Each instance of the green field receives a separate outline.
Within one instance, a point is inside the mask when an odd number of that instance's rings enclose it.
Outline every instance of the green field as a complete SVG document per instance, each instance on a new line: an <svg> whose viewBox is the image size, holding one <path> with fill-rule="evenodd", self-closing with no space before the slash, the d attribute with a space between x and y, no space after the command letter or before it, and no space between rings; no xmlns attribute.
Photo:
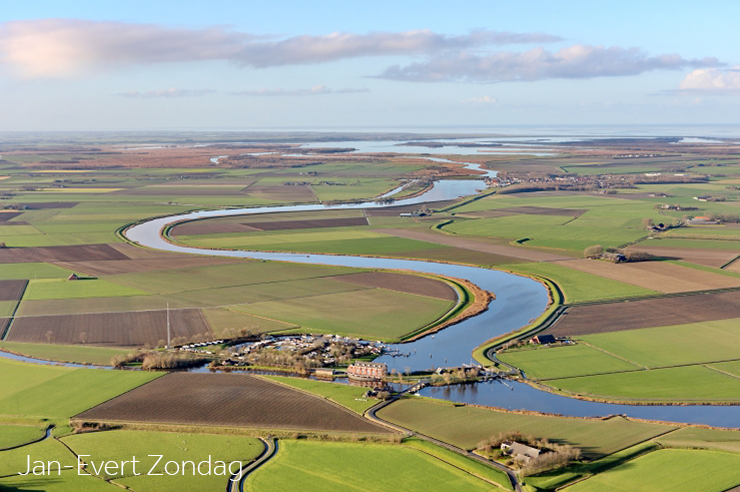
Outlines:
<svg viewBox="0 0 740 492"><path fill-rule="evenodd" d="M537 275L550 279L560 287L565 296L566 303L574 303L621 298L635 297L658 294L658 292L579 271L552 263L523 263L511 265L501 265L496 268L524 274Z"/></svg>
<svg viewBox="0 0 740 492"><path fill-rule="evenodd" d="M27 467L28 456L39 457L31 460L49 461L50 460L57 461L63 466L72 465L76 465L76 458L64 445L57 441L52 439L43 440L45 441L14 449L0 452L0 476L14 475L26 471ZM7 482L0 482L0 490L5 490L1 487L7 483ZM36 479L53 478L51 477L38 477L37 475ZM56 466L52 465L55 472Z"/></svg>
<svg viewBox="0 0 740 492"><path fill-rule="evenodd" d="M0 424L0 450L25 444L39 439L44 436L46 427L40 426Z"/></svg>
<svg viewBox="0 0 740 492"><path fill-rule="evenodd" d="M120 297L146 295L144 291L111 283L104 280L96 279L67 280L63 279L46 279L44 280L31 280L23 296L23 300L75 299L83 298L102 297Z"/></svg>
<svg viewBox="0 0 740 492"><path fill-rule="evenodd" d="M382 340L398 340L403 336L439 318L454 306L453 302L379 289L372 289L270 302L262 302L232 307L236 310L243 310L247 313L281 320L301 326L301 332L326 333Z"/></svg>
<svg viewBox="0 0 740 492"><path fill-rule="evenodd" d="M434 456L469 473L496 483L506 490L514 490L507 475L502 471L491 466L487 466L479 462L437 445L413 437L403 441L404 445L421 451Z"/></svg>
<svg viewBox="0 0 740 492"><path fill-rule="evenodd" d="M670 430L670 426L634 422L618 417L605 420L597 420L517 414L467 406L456 406L419 399L405 399L392 404L379 411L379 416L394 423L466 449L474 449L480 441L501 433L517 431L556 442L566 443L581 449L585 456L593 458L610 454Z"/></svg>
<svg viewBox="0 0 740 492"><path fill-rule="evenodd" d="M361 414L370 407L378 403L377 399L363 397L367 390L363 387L305 379L291 377L271 376L262 376L265 378L327 398L351 410Z"/></svg>
<svg viewBox="0 0 740 492"><path fill-rule="evenodd" d="M16 263L12 264L4 264L0 270L0 280L11 279L44 279L50 278L67 279L73 272L57 266L45 263Z"/></svg>
<svg viewBox="0 0 740 492"><path fill-rule="evenodd" d="M374 492L397 492L431 490L436 492L471 491L493 491L502 489L468 474L420 451L397 445L360 444L302 441L279 441L277 455L247 478L245 482L245 492L265 492L294 490L298 488L306 492L343 492L348 490Z"/></svg>
<svg viewBox="0 0 740 492"><path fill-rule="evenodd" d="M708 429L692 427L688 427L678 429L655 440L665 447L694 448L701 448L735 452L740 453L740 431L734 430L724 430Z"/></svg>
<svg viewBox="0 0 740 492"><path fill-rule="evenodd" d="M77 369L17 362L0 359L0 372L3 376L3 383L0 387L0 415L52 418L69 418L91 407L163 375L156 373L91 369Z"/></svg>
<svg viewBox="0 0 740 492"><path fill-rule="evenodd" d="M594 346L639 365L649 368L702 363L740 358L740 319L730 319L690 324L585 335L579 338Z"/></svg>
<svg viewBox="0 0 740 492"><path fill-rule="evenodd" d="M665 401L736 401L740 399L740 379L719 372L703 366L684 366L672 368L561 379L550 381L548 385L567 392L585 396L618 400Z"/></svg>
<svg viewBox="0 0 740 492"><path fill-rule="evenodd" d="M94 347L74 345L52 345L32 343L4 342L0 342L0 350L4 350L30 357L56 361L104 365L109 365L112 358L117 355L125 355L131 351L99 347Z"/></svg>
<svg viewBox="0 0 740 492"><path fill-rule="evenodd" d="M183 476L182 471L177 475L147 476L151 469L155 473L164 473L164 466L167 461L174 461L180 464L184 461L192 462L196 466L210 458L212 463L216 461L245 463L255 458L264 450L264 445L256 438L243 436L192 434L169 432L137 431L118 430L114 431L90 433L74 435L63 438L63 442L78 454L90 455L89 461L120 461L131 460L134 456L141 462L136 471L142 476L134 476L130 463L123 471L110 476L115 482L128 486L137 491L225 490L230 477L216 474L213 468L211 475L193 474L193 465L187 462L187 473ZM148 455L161 455L165 458L156 466L156 458ZM207 463L202 465L202 471L207 470ZM231 469L236 472L238 465L234 464ZM88 472L95 473L88 465Z"/></svg>
<svg viewBox="0 0 740 492"><path fill-rule="evenodd" d="M653 452L567 488L567 492L615 492L619 491L650 492L660 490L680 492L722 492L740 484L740 455L720 452L668 449Z"/></svg>
<svg viewBox="0 0 740 492"><path fill-rule="evenodd" d="M507 351L496 355L499 360L523 370L529 379L545 379L562 378L587 375L639 370L641 367L582 344L566 346L543 348L532 348Z"/></svg>

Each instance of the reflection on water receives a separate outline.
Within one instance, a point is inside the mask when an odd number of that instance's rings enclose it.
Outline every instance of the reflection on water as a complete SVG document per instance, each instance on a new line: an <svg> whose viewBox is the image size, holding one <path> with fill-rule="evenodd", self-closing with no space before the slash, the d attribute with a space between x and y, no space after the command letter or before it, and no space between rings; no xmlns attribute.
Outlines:
<svg viewBox="0 0 740 492"><path fill-rule="evenodd" d="M701 424L719 427L740 428L740 406L720 406L698 405L681 406L669 405L628 405L593 402L570 398L535 389L527 384L505 380L482 383L439 387L427 387L420 391L421 395L449 401L495 407L510 410L524 410L578 417L601 417L611 415L625 415L634 418L670 422Z"/></svg>

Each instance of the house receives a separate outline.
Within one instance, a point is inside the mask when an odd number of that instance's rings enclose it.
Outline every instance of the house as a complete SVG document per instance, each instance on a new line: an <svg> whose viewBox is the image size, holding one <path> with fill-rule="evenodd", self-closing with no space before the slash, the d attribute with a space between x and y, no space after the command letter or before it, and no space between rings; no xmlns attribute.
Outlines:
<svg viewBox="0 0 740 492"><path fill-rule="evenodd" d="M532 338L530 342L536 344L549 344L556 343L556 339L554 335L546 334L541 334L543 335L538 335Z"/></svg>
<svg viewBox="0 0 740 492"><path fill-rule="evenodd" d="M314 372L315 377L332 378L336 374L335 370L330 368L317 368Z"/></svg>
<svg viewBox="0 0 740 492"><path fill-rule="evenodd" d="M356 362L349 365L347 371L348 377L353 379L368 380L384 379L387 375L387 365L383 363L365 362Z"/></svg>
<svg viewBox="0 0 740 492"><path fill-rule="evenodd" d="M501 449L504 454L512 456L517 461L525 463L529 463L533 459L538 458L543 452L536 448L512 441L505 441L501 443Z"/></svg>
<svg viewBox="0 0 740 492"><path fill-rule="evenodd" d="M74 273L72 273L68 278L67 280L79 280L79 277Z"/></svg>

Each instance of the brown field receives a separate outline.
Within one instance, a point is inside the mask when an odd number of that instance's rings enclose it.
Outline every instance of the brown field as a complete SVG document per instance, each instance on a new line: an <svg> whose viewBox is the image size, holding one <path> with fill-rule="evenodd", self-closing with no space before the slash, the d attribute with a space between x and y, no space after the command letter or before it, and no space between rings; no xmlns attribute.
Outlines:
<svg viewBox="0 0 740 492"><path fill-rule="evenodd" d="M638 244L640 245L628 248L629 251L639 251L648 253L663 258L683 261L712 267L719 268L737 257L740 252L734 251L711 249L678 248L662 247L647 247L643 244ZM729 268L727 269L731 271L740 271Z"/></svg>
<svg viewBox="0 0 740 492"><path fill-rule="evenodd" d="M569 307L565 315L546 331L558 336L574 336L597 333L683 324L740 317L740 291L732 291L712 294L702 294L656 299Z"/></svg>
<svg viewBox="0 0 740 492"><path fill-rule="evenodd" d="M19 301L28 283L28 280L0 280L0 301Z"/></svg>
<svg viewBox="0 0 740 492"><path fill-rule="evenodd" d="M452 301L457 301L457 295L454 289L447 284L441 281L429 278L411 275L377 272L368 272L330 277L326 277L333 280L365 286L397 291Z"/></svg>
<svg viewBox="0 0 740 492"><path fill-rule="evenodd" d="M6 330L11 320L11 318L0 318L0 338L5 334L5 330Z"/></svg>
<svg viewBox="0 0 740 492"><path fill-rule="evenodd" d="M75 419L91 421L137 422L188 425L206 425L333 432L370 433L389 433L386 429L321 398L252 376L240 374L174 373L153 381L77 415Z"/></svg>
<svg viewBox="0 0 740 492"><path fill-rule="evenodd" d="M110 246L106 244L95 244L91 245L65 246L20 248L0 248L0 263L48 262L73 261L108 260L126 260L128 257Z"/></svg>
<svg viewBox="0 0 740 492"><path fill-rule="evenodd" d="M114 259L143 259L182 258L190 257L190 255L180 254L153 250L127 243L113 243L108 246L125 256L122 258L111 258ZM86 261L97 260L97 258L89 258L91 259L67 260L62 261Z"/></svg>
<svg viewBox="0 0 740 492"><path fill-rule="evenodd" d="M558 262L558 264L576 270L664 293L672 293L731 288L740 286L740 279L724 275L658 261L652 261L617 264L598 260L579 259L575 260Z"/></svg>
<svg viewBox="0 0 740 492"><path fill-rule="evenodd" d="M375 232L416 240L449 246L457 248L510 257L512 263L518 260L539 261L549 261L569 259L569 257L541 251L507 245L503 245L429 232L424 231L397 229L378 229Z"/></svg>
<svg viewBox="0 0 740 492"><path fill-rule="evenodd" d="M13 218L18 216L21 215L21 212L0 212L0 222L6 222Z"/></svg>
<svg viewBox="0 0 740 492"><path fill-rule="evenodd" d="M229 264L242 261L238 259L207 257L196 257L174 258L170 257L155 259L137 259L90 261L60 262L53 262L58 266L76 272L94 276L112 275L189 268Z"/></svg>
<svg viewBox="0 0 740 492"><path fill-rule="evenodd" d="M154 345L167 337L166 318L166 310L154 311L64 315L55 316L17 317L6 339L10 341L35 343L82 344L82 333L86 334L85 344L107 346L142 346L146 344ZM171 330L171 338L184 337L190 339L193 335L209 333L210 329L200 310L194 309L170 310ZM52 331L51 340L46 337L48 331Z"/></svg>

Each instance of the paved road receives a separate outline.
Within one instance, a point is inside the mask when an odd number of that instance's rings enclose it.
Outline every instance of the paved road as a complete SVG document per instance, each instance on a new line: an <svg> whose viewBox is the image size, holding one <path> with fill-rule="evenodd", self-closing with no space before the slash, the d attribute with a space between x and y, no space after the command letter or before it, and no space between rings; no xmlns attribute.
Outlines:
<svg viewBox="0 0 740 492"><path fill-rule="evenodd" d="M507 467L499 463L487 459L466 450L425 435L388 422L377 416L377 411L392 403L398 399L398 395L393 399L381 402L367 410L365 413L365 417L374 422L410 436L414 436L418 438L432 443L445 448L456 453L477 461L489 466L492 466L506 473L516 492L523 492L521 485L514 471Z"/></svg>
<svg viewBox="0 0 740 492"><path fill-rule="evenodd" d="M274 438L270 438L264 439L260 438L265 447L262 453L253 461L249 463L240 470L241 477L240 480L233 481L230 479L226 489L227 492L244 492L244 482L247 476L266 462L273 457L277 450L277 440Z"/></svg>

